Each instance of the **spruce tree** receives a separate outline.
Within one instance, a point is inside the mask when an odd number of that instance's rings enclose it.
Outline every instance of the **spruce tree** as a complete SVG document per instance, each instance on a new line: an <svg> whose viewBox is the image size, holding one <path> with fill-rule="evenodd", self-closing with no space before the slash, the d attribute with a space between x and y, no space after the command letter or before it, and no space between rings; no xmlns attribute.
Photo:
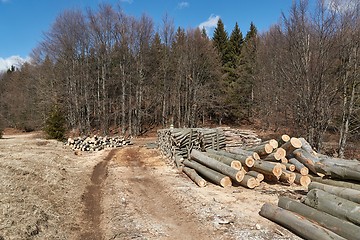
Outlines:
<svg viewBox="0 0 360 240"><path fill-rule="evenodd" d="M65 130L65 119L63 114L59 107L56 105L54 105L49 113L48 117L45 124L45 129L44 129L49 138L59 140L59 141L64 140L66 128Z"/></svg>
<svg viewBox="0 0 360 240"><path fill-rule="evenodd" d="M231 47L233 64L236 68L239 64L239 62L241 51L241 50L243 43L243 37L237 22L236 22L235 26L230 36L229 44Z"/></svg>
<svg viewBox="0 0 360 240"><path fill-rule="evenodd" d="M224 25L221 19L219 19L217 25L217 26L214 31L213 38L213 42L215 47L219 53L221 58L222 63L223 67L228 61L228 57L227 53L228 49L228 44L229 38L228 40L228 35L224 27Z"/></svg>

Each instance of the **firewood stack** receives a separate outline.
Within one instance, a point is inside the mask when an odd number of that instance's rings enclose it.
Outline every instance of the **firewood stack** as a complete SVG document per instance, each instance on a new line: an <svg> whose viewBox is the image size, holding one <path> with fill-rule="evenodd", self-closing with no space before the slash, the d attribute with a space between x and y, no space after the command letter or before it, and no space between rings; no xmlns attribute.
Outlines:
<svg viewBox="0 0 360 240"><path fill-rule="evenodd" d="M224 149L226 145L225 141L225 137L222 131L218 129L196 128L176 128L172 129L164 129L158 130L158 144L160 149L165 156L172 159L176 161L180 160L183 161L183 159L187 158L192 149L202 150L203 151L210 148L215 149Z"/></svg>
<svg viewBox="0 0 360 240"><path fill-rule="evenodd" d="M102 150L106 148L114 148L121 147L127 145L131 145L131 141L130 140L123 137L118 136L112 137L105 136L105 137L98 136L94 135L96 136L90 137L89 136L85 137L69 138L65 144L65 145L70 146L71 146L73 150L90 151L98 151Z"/></svg>
<svg viewBox="0 0 360 240"><path fill-rule="evenodd" d="M233 148L249 146L255 145L260 143L262 141L261 140L255 132L251 130L237 129L232 128L228 127L219 127L224 133L224 134L226 138L226 150L232 149Z"/></svg>

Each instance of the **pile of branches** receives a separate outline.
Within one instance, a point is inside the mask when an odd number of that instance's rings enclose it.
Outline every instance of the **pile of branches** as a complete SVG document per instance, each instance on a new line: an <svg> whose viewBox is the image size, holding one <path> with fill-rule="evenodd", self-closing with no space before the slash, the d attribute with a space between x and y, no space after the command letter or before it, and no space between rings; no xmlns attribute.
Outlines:
<svg viewBox="0 0 360 240"><path fill-rule="evenodd" d="M195 149L203 151L210 148L215 149L224 149L226 145L224 133L220 129L198 128L175 128L171 129L161 129L157 131L158 137L158 144L160 149L165 156L176 161L181 158L187 158L192 149Z"/></svg>
<svg viewBox="0 0 360 240"><path fill-rule="evenodd" d="M124 137L120 136L119 136L110 137L106 136L103 137L95 135L92 137L87 136L85 137L69 138L65 144L65 145L70 146L71 146L73 150L88 151L98 151L102 150L106 148L114 148L121 147L126 145L130 145L132 144L130 140Z"/></svg>

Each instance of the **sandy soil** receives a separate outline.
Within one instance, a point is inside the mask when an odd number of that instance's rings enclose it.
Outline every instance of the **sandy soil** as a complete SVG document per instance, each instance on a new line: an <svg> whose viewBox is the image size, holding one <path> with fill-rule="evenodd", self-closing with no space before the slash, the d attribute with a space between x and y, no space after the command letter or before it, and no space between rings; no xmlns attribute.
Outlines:
<svg viewBox="0 0 360 240"><path fill-rule="evenodd" d="M223 188L210 184L204 188L199 188L185 176L177 171L156 149L148 149L145 144L156 139L137 139L133 146L99 152L76 154L61 143L51 140L44 140L33 134L6 135L0 141L0 239L171 239L299 239L290 232L258 215L260 209L264 202L276 203L279 195L285 195L297 198L301 196L302 191L301 187L262 184L258 189L251 190L240 187Z"/></svg>

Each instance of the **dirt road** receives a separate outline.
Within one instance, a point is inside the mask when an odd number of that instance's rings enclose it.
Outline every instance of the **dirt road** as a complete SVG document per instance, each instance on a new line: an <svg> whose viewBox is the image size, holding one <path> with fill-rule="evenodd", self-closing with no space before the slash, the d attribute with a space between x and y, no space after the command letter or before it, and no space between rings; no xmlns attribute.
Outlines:
<svg viewBox="0 0 360 240"><path fill-rule="evenodd" d="M297 189L265 184L256 190L232 187L225 189L210 184L205 188L199 188L169 164L156 149L148 149L136 140L134 146L94 153L84 153L77 155L59 142L43 139L33 134L7 135L0 142L0 239L157 239L299 239L291 233L259 216L258 211L264 202L276 202L278 195L298 195Z"/></svg>

